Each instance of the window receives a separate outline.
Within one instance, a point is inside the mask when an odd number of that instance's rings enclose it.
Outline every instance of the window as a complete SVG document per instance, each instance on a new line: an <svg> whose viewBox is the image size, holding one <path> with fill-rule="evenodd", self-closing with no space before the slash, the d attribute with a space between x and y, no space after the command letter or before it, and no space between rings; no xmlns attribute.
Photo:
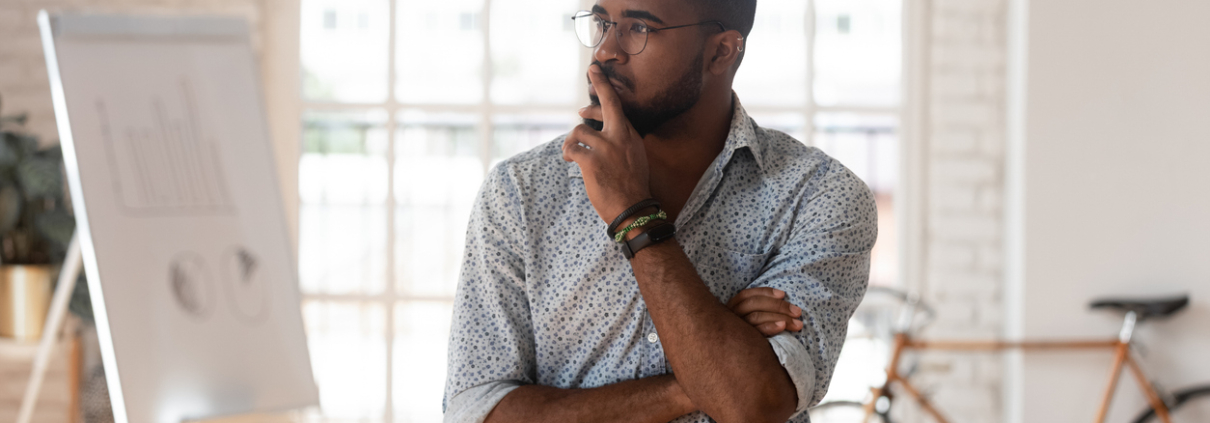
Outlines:
<svg viewBox="0 0 1210 423"><path fill-rule="evenodd" d="M841 161L868 184L875 194L879 212L879 238L873 253L870 284L895 286L899 280L894 201L898 178L902 46L902 0L763 0L758 3L757 14L744 61L734 83L735 90L747 110L760 125L781 130L808 144L819 148ZM814 31L805 23L812 22Z"/></svg>
<svg viewBox="0 0 1210 423"><path fill-rule="evenodd" d="M593 3L587 0L301 0L302 144L300 163L300 275L304 299L303 311L324 414L310 416L321 421L440 422L450 317L470 208L486 170L501 160L555 138L577 123L576 109L588 103L583 78L591 52L577 43L568 17ZM900 55L899 0L761 0L747 56L734 86L745 106L761 125L780 129L840 159L875 189L880 209L880 238L875 254L873 283L896 284L893 202L897 175Z"/></svg>

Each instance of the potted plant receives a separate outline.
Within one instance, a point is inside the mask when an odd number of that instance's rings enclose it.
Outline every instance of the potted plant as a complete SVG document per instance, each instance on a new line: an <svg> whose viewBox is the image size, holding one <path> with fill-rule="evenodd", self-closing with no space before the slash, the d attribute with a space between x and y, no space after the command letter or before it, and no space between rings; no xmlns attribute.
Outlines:
<svg viewBox="0 0 1210 423"><path fill-rule="evenodd" d="M37 339L40 335L50 298L55 270L62 262L74 230L75 222L66 199L62 169L62 154L58 145L41 148L37 137L25 131L24 126L27 116L23 114L5 116L0 101L0 336L29 340Z"/></svg>

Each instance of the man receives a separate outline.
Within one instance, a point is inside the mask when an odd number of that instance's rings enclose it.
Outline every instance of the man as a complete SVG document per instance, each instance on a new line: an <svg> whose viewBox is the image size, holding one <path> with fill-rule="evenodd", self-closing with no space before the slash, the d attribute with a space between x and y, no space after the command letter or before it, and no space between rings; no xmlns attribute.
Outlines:
<svg viewBox="0 0 1210 423"><path fill-rule="evenodd" d="M730 90L755 13L755 0L600 0L593 10L576 15L577 36L595 52L588 77L593 105L580 110L586 122L565 136L497 165L484 183L472 214L451 333L445 404L446 422L595 421L642 422L806 422L806 409L824 395L845 336L847 320L865 292L870 252L876 237L876 214L870 190L840 163L782 133L758 127Z"/></svg>

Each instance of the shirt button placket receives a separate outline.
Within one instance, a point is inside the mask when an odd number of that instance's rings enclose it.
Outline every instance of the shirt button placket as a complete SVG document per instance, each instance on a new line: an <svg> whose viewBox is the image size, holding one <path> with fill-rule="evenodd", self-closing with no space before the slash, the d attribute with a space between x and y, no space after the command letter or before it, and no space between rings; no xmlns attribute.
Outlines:
<svg viewBox="0 0 1210 423"><path fill-rule="evenodd" d="M647 342L644 367L644 371L650 376L658 375L666 373L664 358L662 348L659 344L659 338L653 323L648 315L645 324L647 334L646 337Z"/></svg>

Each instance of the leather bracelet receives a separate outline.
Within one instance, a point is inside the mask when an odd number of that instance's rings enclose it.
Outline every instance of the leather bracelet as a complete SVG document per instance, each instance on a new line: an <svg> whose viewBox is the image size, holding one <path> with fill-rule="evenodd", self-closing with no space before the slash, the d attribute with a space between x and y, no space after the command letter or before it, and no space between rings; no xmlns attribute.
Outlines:
<svg viewBox="0 0 1210 423"><path fill-rule="evenodd" d="M653 198L649 198L641 201L628 208L615 218L611 224L607 227L607 233L610 239L613 239L616 235L616 231L621 224L627 219L639 211L649 207L654 207L659 208L660 205L658 201Z"/></svg>
<svg viewBox="0 0 1210 423"><path fill-rule="evenodd" d="M663 242L674 237L676 229L675 224L664 222L645 230L633 239L621 243L621 249L625 257L629 260L633 258L636 253L644 248Z"/></svg>
<svg viewBox="0 0 1210 423"><path fill-rule="evenodd" d="M615 242L625 242L625 234L632 230L640 228L658 220L662 220L666 221L668 217L666 213L662 210L659 210L656 214L639 217L626 227L618 230L615 234Z"/></svg>

